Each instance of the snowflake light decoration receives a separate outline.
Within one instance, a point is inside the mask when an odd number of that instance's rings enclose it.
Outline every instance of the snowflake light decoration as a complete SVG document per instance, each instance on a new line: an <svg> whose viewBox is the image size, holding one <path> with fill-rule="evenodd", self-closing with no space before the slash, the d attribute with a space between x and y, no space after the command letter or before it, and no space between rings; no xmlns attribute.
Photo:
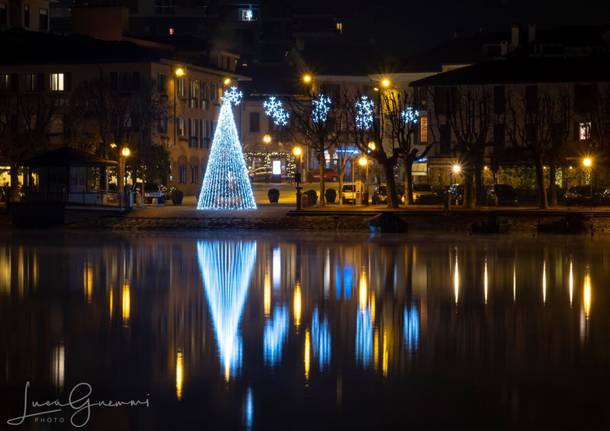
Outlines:
<svg viewBox="0 0 610 431"><path fill-rule="evenodd" d="M225 91L224 95L224 99L225 99L233 105L239 105L243 97L243 93L236 87L234 86Z"/></svg>
<svg viewBox="0 0 610 431"><path fill-rule="evenodd" d="M369 97L365 96L361 96L359 100L355 103L356 111L356 116L355 120L357 128L363 130L368 130L372 128L374 119L374 103Z"/></svg>
<svg viewBox="0 0 610 431"><path fill-rule="evenodd" d="M321 94L317 97L312 100L312 121L315 123L324 123L327 121L331 106L332 103L331 98L325 95Z"/></svg>
<svg viewBox="0 0 610 431"><path fill-rule="evenodd" d="M419 111L418 111L412 107L407 107L401 114L401 116L403 120L406 124L416 124L419 120L419 115L420 117Z"/></svg>
<svg viewBox="0 0 610 431"><path fill-rule="evenodd" d="M289 114L283 107L282 101L271 95L263 104L264 109L267 116L271 117L275 125L280 126L285 126L288 124Z"/></svg>

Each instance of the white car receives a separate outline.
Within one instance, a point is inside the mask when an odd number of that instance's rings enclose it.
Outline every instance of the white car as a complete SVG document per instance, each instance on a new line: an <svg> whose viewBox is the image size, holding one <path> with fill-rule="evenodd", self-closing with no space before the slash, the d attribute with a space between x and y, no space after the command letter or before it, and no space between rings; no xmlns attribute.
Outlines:
<svg viewBox="0 0 610 431"><path fill-rule="evenodd" d="M344 203L355 203L357 194L356 189L356 185L352 183L346 183L348 184L343 184L342 189L342 199Z"/></svg>

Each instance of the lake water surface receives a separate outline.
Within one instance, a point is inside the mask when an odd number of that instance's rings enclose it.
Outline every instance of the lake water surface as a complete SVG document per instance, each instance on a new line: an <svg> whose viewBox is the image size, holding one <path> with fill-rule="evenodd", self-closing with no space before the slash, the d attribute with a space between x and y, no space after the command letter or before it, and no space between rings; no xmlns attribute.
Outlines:
<svg viewBox="0 0 610 431"><path fill-rule="evenodd" d="M86 430L353 429L460 428L482 426L488 429L606 429L610 424L610 240L582 237L513 238L438 235L380 236L303 233L182 233L125 235L106 233L26 233L0 235L0 365L2 430L8 419L22 415L25 383L30 382L28 401L66 400L76 384L83 382L91 386L90 400L147 400L150 406L92 407ZM54 413L26 419L20 429L71 429L72 407Z"/></svg>

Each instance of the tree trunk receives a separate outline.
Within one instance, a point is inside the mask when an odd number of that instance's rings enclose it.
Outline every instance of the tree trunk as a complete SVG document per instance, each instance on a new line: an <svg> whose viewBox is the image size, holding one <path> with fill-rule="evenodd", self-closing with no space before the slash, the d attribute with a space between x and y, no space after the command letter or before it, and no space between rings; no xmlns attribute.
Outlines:
<svg viewBox="0 0 610 431"><path fill-rule="evenodd" d="M319 168L320 178L319 183L320 193L319 206L324 206L325 204L325 180L324 176L325 170L325 158L323 153L318 155L319 164Z"/></svg>
<svg viewBox="0 0 610 431"><path fill-rule="evenodd" d="M475 163L474 180L474 185L475 191L474 195L475 199L473 207L480 205L485 202L484 195L483 169L483 164L480 159Z"/></svg>
<svg viewBox="0 0 610 431"><path fill-rule="evenodd" d="M11 165L10 170L10 181L11 183L9 193L9 201L14 202L18 201L18 165Z"/></svg>
<svg viewBox="0 0 610 431"><path fill-rule="evenodd" d="M406 197L405 201L407 206L414 204L413 195L413 184L412 165L413 161L409 158L405 158L405 191Z"/></svg>
<svg viewBox="0 0 610 431"><path fill-rule="evenodd" d="M469 169L464 172L464 195L463 200L465 208L475 208L476 204L476 197L474 187L474 175L473 170Z"/></svg>
<svg viewBox="0 0 610 431"><path fill-rule="evenodd" d="M389 198L390 198L389 206L392 208L398 208L399 202L396 188L396 184L394 176L394 168L393 164L386 161L383 166L385 175Z"/></svg>
<svg viewBox="0 0 610 431"><path fill-rule="evenodd" d="M543 162L541 157L537 156L534 161L535 165L536 177L536 182L538 191L539 203L539 208L545 209L548 208L548 203L546 191L544 183Z"/></svg>
<svg viewBox="0 0 610 431"><path fill-rule="evenodd" d="M337 201L339 204L343 204L343 196L342 192L344 179L346 165L344 163L343 159L339 159L339 179L338 186Z"/></svg>
<svg viewBox="0 0 610 431"><path fill-rule="evenodd" d="M549 206L557 206L558 201L557 194L557 189L555 181L557 168L555 161L551 161L549 168Z"/></svg>

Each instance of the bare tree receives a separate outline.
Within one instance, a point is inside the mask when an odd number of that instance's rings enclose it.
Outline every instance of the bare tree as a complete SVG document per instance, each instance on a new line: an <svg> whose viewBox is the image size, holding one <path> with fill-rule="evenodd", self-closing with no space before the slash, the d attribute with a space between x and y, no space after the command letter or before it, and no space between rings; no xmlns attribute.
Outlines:
<svg viewBox="0 0 610 431"><path fill-rule="evenodd" d="M98 78L81 84L72 94L70 107L66 116L69 120L65 138L67 142L94 152L102 157L117 158L121 146L128 145L132 151L130 159L135 175L144 179L160 179L164 180L169 170L169 155L164 146L154 142L153 136L160 122L167 122L168 110L165 98L157 92L153 81L146 79L135 79L124 88L116 88L103 73Z"/></svg>
<svg viewBox="0 0 610 431"><path fill-rule="evenodd" d="M333 100L325 94L321 93L310 97L296 97L288 100L290 120L287 132L296 140L303 139L305 145L312 149L319 163L320 205L323 206L325 202L325 155L329 149L336 146L344 134L345 120L345 115L341 100Z"/></svg>
<svg viewBox="0 0 610 431"><path fill-rule="evenodd" d="M404 164L405 172L405 200L407 205L413 205L413 163L418 159L425 156L431 148L431 144L427 144L423 149L416 146L416 134L419 129L419 113L416 109L415 99L406 91L402 92L391 92L384 95L383 98L388 126L387 134L392 143L392 147L397 149L400 154Z"/></svg>
<svg viewBox="0 0 610 431"><path fill-rule="evenodd" d="M441 124L440 117L444 116L456 140L455 150L461 162L464 179L464 204L468 207L475 207L483 189L482 173L484 165L485 148L491 125L491 97L488 89L482 86L462 86L464 87L437 88L432 94L436 123Z"/></svg>
<svg viewBox="0 0 610 431"><path fill-rule="evenodd" d="M536 86L528 86L521 92L508 95L507 134L513 146L526 149L529 153L535 168L540 208L548 208L549 204L544 177L544 165L547 161L550 165L550 189L553 203L556 204L555 178L556 167L561 157L561 150L566 141L570 120L571 113L569 96L564 91L540 91Z"/></svg>
<svg viewBox="0 0 610 431"><path fill-rule="evenodd" d="M10 200L16 199L18 187L18 168L25 159L48 147L52 121L57 113L62 101L61 96L47 92L40 92L36 93L7 93L0 96L0 158L4 159L10 166L11 187Z"/></svg>
<svg viewBox="0 0 610 431"><path fill-rule="evenodd" d="M399 199L394 172L400 158L401 150L398 140L384 132L391 129L391 107L388 103L390 99L385 95L379 95L377 105L367 95L356 94L355 98L346 106L349 111L350 128L354 143L362 153L367 154L371 157L380 165L384 172L389 196L389 206L396 209L399 205Z"/></svg>

